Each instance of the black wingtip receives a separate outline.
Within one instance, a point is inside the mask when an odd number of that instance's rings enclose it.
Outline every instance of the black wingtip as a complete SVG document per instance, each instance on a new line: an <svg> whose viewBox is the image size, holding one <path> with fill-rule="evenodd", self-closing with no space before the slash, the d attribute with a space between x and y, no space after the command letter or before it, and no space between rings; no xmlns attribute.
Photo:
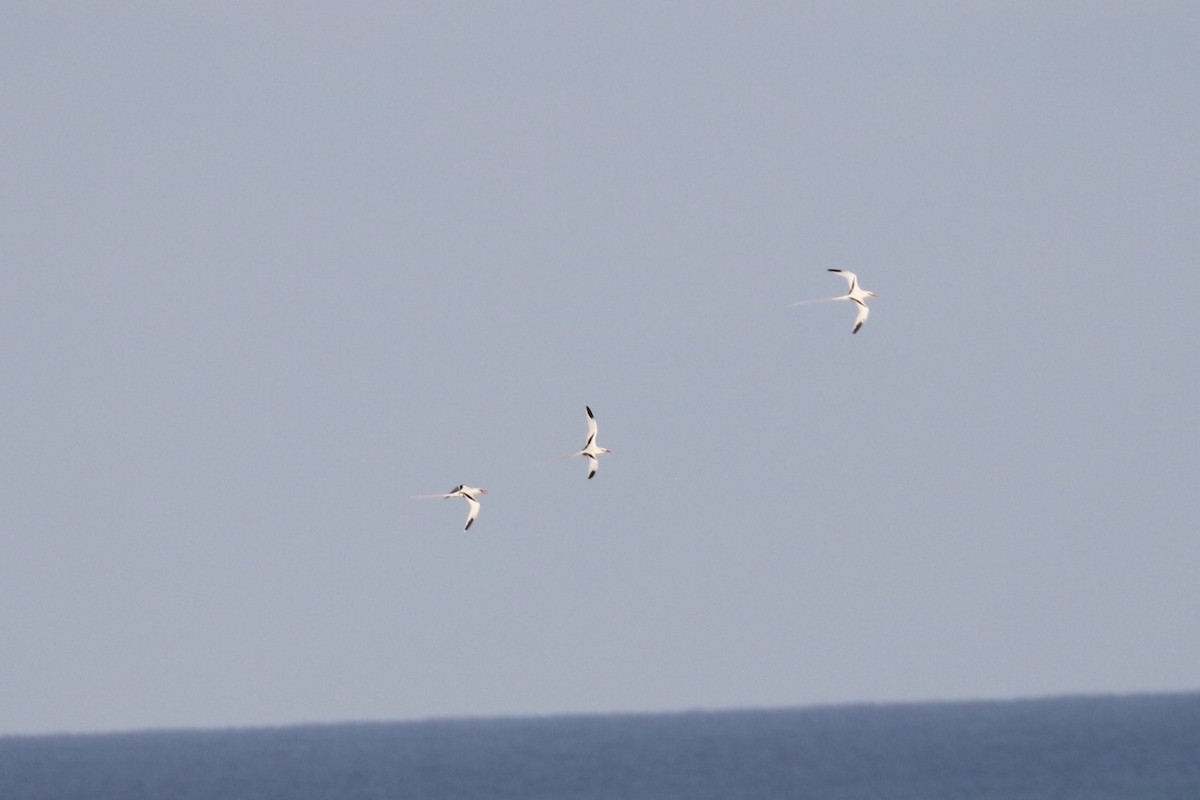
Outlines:
<svg viewBox="0 0 1200 800"><path fill-rule="evenodd" d="M469 520L464 528L464 531L468 531L472 525L474 521L474 519L470 520Z"/></svg>
<svg viewBox="0 0 1200 800"><path fill-rule="evenodd" d="M588 416L594 418L593 412L592 411L589 406L584 405Z"/></svg>
<svg viewBox="0 0 1200 800"><path fill-rule="evenodd" d="M835 268L828 268L827 271L834 272L842 272L843 270Z"/></svg>

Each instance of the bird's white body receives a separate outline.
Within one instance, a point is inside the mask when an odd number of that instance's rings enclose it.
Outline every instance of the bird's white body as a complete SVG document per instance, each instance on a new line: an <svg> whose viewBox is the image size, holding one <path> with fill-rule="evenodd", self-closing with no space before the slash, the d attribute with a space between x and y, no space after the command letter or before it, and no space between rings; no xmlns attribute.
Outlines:
<svg viewBox="0 0 1200 800"><path fill-rule="evenodd" d="M852 333L857 333L869 316L869 309L865 302L867 298L876 296L875 292L863 290L859 285L857 277L854 273L839 269L828 269L828 271L839 274L848 281L849 289L847 294L831 299L838 300L847 300L855 303L857 307L857 313Z"/></svg>
<svg viewBox="0 0 1200 800"><path fill-rule="evenodd" d="M482 488L468 486L464 484L460 484L448 493L429 495L420 495L419 498L442 498L446 499L458 497L464 498L468 504L468 514L464 530L469 530L476 518L480 509L479 496L487 494L487 490Z"/></svg>
<svg viewBox="0 0 1200 800"><path fill-rule="evenodd" d="M865 291L859 286L856 274L845 270L831 268L827 271L839 274L848 281L849 287L847 294L831 298L824 298L818 301L803 301L791 304L794 306L804 304L808 302L835 301L849 301L855 303L857 312L852 333L857 333L862 327L869 315L869 309L865 302L866 298L875 297L876 293L872 291Z"/></svg>
<svg viewBox="0 0 1200 800"><path fill-rule="evenodd" d="M587 438L583 449L571 455L587 457L589 464L588 479L594 478L598 470L598 456L612 452L607 448L599 447L596 441L598 430L598 426L593 413L589 406L585 406L587 414Z"/></svg>

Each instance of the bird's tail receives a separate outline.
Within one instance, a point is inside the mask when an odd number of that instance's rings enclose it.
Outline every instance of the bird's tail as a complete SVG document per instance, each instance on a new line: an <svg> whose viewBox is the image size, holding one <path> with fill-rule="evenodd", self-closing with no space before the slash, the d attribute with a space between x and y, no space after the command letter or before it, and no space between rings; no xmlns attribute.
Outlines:
<svg viewBox="0 0 1200 800"><path fill-rule="evenodd" d="M830 302L838 300L845 299L840 297L825 297L823 298L819 298L799 301L788 304L788 307L793 307L824 302Z"/></svg>

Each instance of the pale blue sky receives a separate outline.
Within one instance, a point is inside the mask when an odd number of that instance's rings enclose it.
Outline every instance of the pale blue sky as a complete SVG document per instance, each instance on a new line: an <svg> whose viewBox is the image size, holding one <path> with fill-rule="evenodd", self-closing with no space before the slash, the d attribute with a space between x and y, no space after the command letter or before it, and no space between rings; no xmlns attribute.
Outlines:
<svg viewBox="0 0 1200 800"><path fill-rule="evenodd" d="M0 500L0 733L586 711L626 711L1200 688L1200 579L1197 328L1190 314L1200 283L1200 64L1195 3L617 3L593 4L519 3L164 5L7 4L1 12L0 402L4 451ZM846 304L787 305L845 290L826 267L852 268L879 297L858 336ZM608 455L593 482L581 462L552 461L583 444L585 403L595 409ZM464 482L490 489L477 523L463 534L464 503L410 499Z"/></svg>

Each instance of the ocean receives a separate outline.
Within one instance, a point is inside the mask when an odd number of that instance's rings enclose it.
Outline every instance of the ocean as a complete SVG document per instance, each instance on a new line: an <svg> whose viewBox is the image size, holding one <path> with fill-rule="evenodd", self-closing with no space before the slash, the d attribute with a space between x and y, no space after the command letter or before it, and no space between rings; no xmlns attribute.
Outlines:
<svg viewBox="0 0 1200 800"><path fill-rule="evenodd" d="M1197 800L1200 796L1200 693L1160 695L1095 696L1029 700L835 706L791 709L359 723L251 729L159 731L103 734L0 737L0 797L4 800L191 800L300 800L521 798L659 800L810 798L817 800Z"/></svg>

